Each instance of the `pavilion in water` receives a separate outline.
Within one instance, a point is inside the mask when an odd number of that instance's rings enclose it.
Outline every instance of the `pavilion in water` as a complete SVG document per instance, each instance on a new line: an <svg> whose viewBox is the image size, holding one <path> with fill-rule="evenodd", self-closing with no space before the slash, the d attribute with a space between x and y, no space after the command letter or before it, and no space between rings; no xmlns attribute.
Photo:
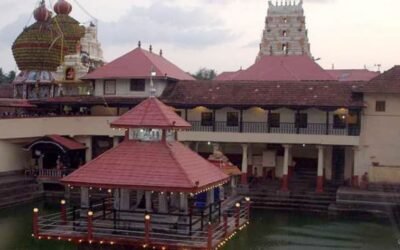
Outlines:
<svg viewBox="0 0 400 250"><path fill-rule="evenodd" d="M86 249L97 249L98 245L109 245L109 249L124 249L123 247L130 246L154 249L216 249L248 224L250 200L236 196L234 191L230 197L222 197L221 191L224 185L230 186L230 177L220 168L177 141L177 131L191 128L189 124L176 114L174 110L164 104L155 97L150 97L110 124L112 128L125 130L125 139L115 147L96 158L62 179L62 183L72 189L80 189L81 195L80 206L67 208L65 199L61 203L61 214L39 217L38 209L34 210L33 237L38 239L71 241L79 244Z"/></svg>

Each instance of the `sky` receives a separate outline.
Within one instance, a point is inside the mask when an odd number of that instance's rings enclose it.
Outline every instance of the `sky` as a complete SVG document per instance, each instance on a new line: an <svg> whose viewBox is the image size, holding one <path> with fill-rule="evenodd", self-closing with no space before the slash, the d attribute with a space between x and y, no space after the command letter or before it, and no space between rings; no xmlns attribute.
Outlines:
<svg viewBox="0 0 400 250"><path fill-rule="evenodd" d="M111 61L137 47L138 40L142 41L142 47L148 48L151 43L155 51L162 49L165 57L186 71L194 72L203 67L214 69L218 72L231 71L249 67L255 60L259 47L268 5L266 0L93 0L68 0L73 6L72 16L82 23L86 24L95 18L98 23L100 40L106 61ZM336 69L355 68L366 68L377 71L377 65L382 64L382 71L400 63L400 0L303 0L312 53L315 58L321 58L318 62L323 68L330 69L333 64ZM18 70L11 52L11 47L13 42L26 25L33 23L32 12L40 0L0 0L0 67L6 70ZM53 5L57 0L46 0L48 6Z"/></svg>

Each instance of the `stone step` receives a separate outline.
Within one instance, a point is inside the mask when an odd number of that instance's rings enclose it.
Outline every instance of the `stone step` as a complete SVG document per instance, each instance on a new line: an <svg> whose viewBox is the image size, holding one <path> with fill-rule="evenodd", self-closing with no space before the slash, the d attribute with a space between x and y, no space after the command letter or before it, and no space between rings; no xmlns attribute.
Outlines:
<svg viewBox="0 0 400 250"><path fill-rule="evenodd" d="M281 205L283 204L265 203L254 203L253 205L252 203L252 208L274 209L285 210L289 210L294 211L292 210L301 211L320 211L327 212L329 207L330 206L323 205L325 206L319 205L309 205L305 204L301 205L297 204L287 204Z"/></svg>
<svg viewBox="0 0 400 250"><path fill-rule="evenodd" d="M18 186L29 184L36 183L34 179L30 178L22 177L15 177L17 178L9 177L4 177L0 178L0 189L4 188L8 188Z"/></svg>
<svg viewBox="0 0 400 250"><path fill-rule="evenodd" d="M255 206L251 208L256 209L264 210L281 211L294 211L298 212L315 213L319 213L317 214L326 213L327 211L327 209L313 209L309 208L305 209L299 208L281 207L277 207L261 205L257 205L259 206Z"/></svg>
<svg viewBox="0 0 400 250"><path fill-rule="evenodd" d="M35 192L34 192L17 195L13 196L5 197L0 198L0 208L4 208L11 207L22 204L31 202L42 198L43 197L43 193L39 191Z"/></svg>
<svg viewBox="0 0 400 250"><path fill-rule="evenodd" d="M14 195L22 193L26 193L38 191L40 190L40 186L38 184L34 183L30 183L30 184L21 185L17 186L13 186L8 188L4 188L0 189L0 197Z"/></svg>
<svg viewBox="0 0 400 250"><path fill-rule="evenodd" d="M329 200L325 200L317 199L319 200L301 199L284 198L276 197L270 197L266 198L253 198L252 201L256 203L261 202L268 202L268 203L272 202L287 203L291 203L295 204L299 203L304 204L311 204L324 205L328 205L335 201Z"/></svg>
<svg viewBox="0 0 400 250"><path fill-rule="evenodd" d="M298 198L303 198L310 199L308 198L322 199L327 198L332 199L336 199L336 194L334 193L320 193L322 194L316 193L305 192L303 193L299 193L291 192L293 193L289 193L287 197ZM255 192L251 190L249 193L250 196L257 197L255 196L264 197L277 197L277 192L268 192L270 193L264 192Z"/></svg>

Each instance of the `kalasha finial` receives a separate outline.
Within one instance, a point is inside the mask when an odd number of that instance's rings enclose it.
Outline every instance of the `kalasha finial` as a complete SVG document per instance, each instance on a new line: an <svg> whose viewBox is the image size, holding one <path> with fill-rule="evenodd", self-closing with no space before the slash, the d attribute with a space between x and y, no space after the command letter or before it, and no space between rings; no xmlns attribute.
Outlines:
<svg viewBox="0 0 400 250"><path fill-rule="evenodd" d="M54 10L56 14L61 15L69 15L71 13L72 9L72 5L65 0L58 0L56 4L54 6Z"/></svg>
<svg viewBox="0 0 400 250"><path fill-rule="evenodd" d="M33 15L36 21L40 22L44 22L48 21L51 16L51 12L46 8L45 2L46 1L42 0L39 6L34 11Z"/></svg>
<svg viewBox="0 0 400 250"><path fill-rule="evenodd" d="M150 45L149 50L152 54L153 49L152 45Z"/></svg>
<svg viewBox="0 0 400 250"><path fill-rule="evenodd" d="M141 48L141 41L138 41L138 48Z"/></svg>
<svg viewBox="0 0 400 250"><path fill-rule="evenodd" d="M161 49L159 54L162 58L163 54L163 50Z"/></svg>

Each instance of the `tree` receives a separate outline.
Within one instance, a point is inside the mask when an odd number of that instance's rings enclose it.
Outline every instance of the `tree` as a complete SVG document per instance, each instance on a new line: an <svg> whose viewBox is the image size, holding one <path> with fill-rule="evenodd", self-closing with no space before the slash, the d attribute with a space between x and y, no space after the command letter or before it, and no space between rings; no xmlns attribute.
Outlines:
<svg viewBox="0 0 400 250"><path fill-rule="evenodd" d="M7 74L4 74L3 70L4 69L0 68L0 84L5 84L10 83L14 80L16 76L16 72L15 71L11 71Z"/></svg>
<svg viewBox="0 0 400 250"><path fill-rule="evenodd" d="M16 77L16 72L12 70L8 73L7 79L8 77L8 83L10 83L14 81Z"/></svg>
<svg viewBox="0 0 400 250"><path fill-rule="evenodd" d="M192 76L198 80L212 80L217 76L217 72L213 69L203 68L200 69Z"/></svg>

